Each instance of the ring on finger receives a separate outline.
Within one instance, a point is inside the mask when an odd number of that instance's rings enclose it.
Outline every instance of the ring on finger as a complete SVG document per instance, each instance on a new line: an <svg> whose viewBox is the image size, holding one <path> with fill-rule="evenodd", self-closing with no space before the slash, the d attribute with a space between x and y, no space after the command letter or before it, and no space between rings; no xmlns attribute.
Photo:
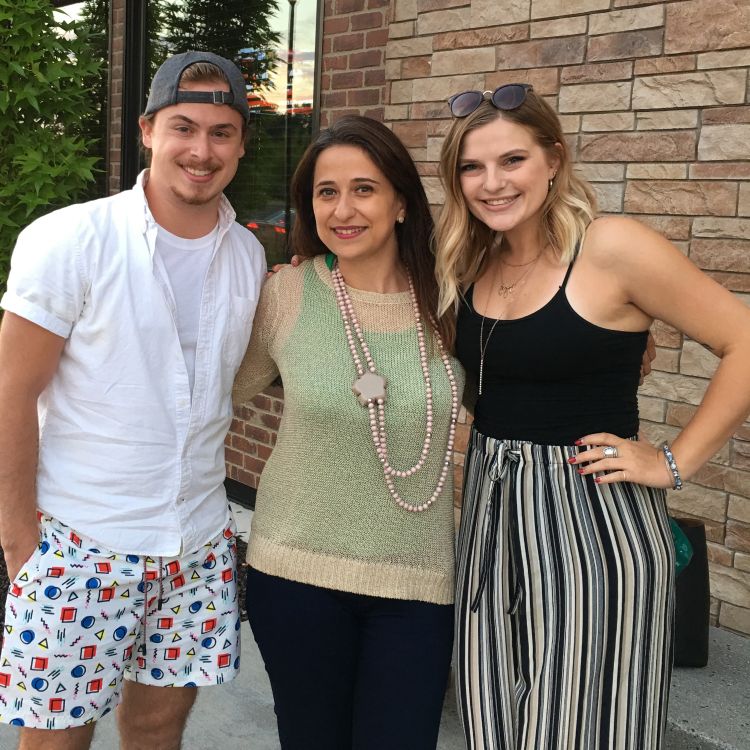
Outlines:
<svg viewBox="0 0 750 750"><path fill-rule="evenodd" d="M605 446L603 450L603 454L605 458L618 458L618 449L614 446Z"/></svg>

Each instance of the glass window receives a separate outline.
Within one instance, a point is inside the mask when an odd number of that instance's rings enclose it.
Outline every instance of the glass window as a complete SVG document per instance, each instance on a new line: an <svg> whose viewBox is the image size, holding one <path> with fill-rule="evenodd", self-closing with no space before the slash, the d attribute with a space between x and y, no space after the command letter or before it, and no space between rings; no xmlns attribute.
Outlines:
<svg viewBox="0 0 750 750"><path fill-rule="evenodd" d="M98 198L107 195L107 162L106 158L108 146L108 77L107 73L109 61L109 0L86 0L82 2L56 2L55 18L61 21L74 21L90 33L90 41L94 52L102 62L100 74L94 77L87 83L87 87L96 106L93 115L81 123L81 135L92 144L88 155L97 157L95 180L85 194L81 196L82 200Z"/></svg>
<svg viewBox="0 0 750 750"><path fill-rule="evenodd" d="M219 3L214 0L150 0L146 19L147 55L145 74L148 81L167 55L192 49L209 50L235 61L242 71L247 83L247 97L253 115L247 136L246 155L227 193L237 213L237 219L252 230L264 245L269 263L285 260L287 252L287 230L295 218L289 206L288 180L319 122L315 104L316 60L316 39L319 10L318 0L231 0Z"/></svg>

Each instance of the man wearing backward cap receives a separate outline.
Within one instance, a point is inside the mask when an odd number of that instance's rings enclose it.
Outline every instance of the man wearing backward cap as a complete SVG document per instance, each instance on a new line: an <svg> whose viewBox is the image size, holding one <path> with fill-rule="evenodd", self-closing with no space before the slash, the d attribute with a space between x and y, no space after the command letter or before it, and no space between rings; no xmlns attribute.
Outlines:
<svg viewBox="0 0 750 750"><path fill-rule="evenodd" d="M244 79L234 63L211 53L189 52L171 57L156 71L140 128L152 161L132 189L101 200L69 206L36 220L20 234L13 256L0 338L0 537L11 582L6 608L4 640L0 662L0 721L21 727L21 749L74 750L89 748L96 720L117 706L122 748L179 748L185 722L199 687L233 680L239 665L239 616L236 589L234 528L224 488L223 441L231 419L231 384L247 345L266 261L258 240L238 224L223 191L237 171L249 115Z"/></svg>

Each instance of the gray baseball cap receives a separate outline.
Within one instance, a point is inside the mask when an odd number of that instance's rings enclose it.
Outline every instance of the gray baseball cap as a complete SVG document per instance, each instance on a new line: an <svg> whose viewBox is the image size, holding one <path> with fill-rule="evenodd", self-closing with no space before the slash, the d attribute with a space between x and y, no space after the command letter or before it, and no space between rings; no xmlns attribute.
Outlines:
<svg viewBox="0 0 750 750"><path fill-rule="evenodd" d="M169 57L159 68L153 78L144 115L150 115L166 107L181 103L204 103L231 106L241 114L246 123L250 118L250 111L247 101L247 91L244 78L238 67L231 61L213 53L197 51L189 51ZM180 90L179 85L183 72L192 65L200 62L210 63L221 69L229 83L230 91L206 91Z"/></svg>

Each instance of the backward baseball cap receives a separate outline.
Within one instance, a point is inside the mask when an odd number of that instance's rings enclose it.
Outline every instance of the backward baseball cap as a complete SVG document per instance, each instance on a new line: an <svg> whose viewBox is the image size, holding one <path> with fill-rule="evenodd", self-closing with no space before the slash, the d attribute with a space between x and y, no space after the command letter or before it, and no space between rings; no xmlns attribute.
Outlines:
<svg viewBox="0 0 750 750"><path fill-rule="evenodd" d="M159 67L153 78L148 99L144 113L147 117L166 107L181 103L204 103L230 106L241 114L246 123L251 115L247 100L247 90L242 73L234 63L227 59L210 52L189 51L171 56ZM231 91L205 91L183 90L179 88L180 81L185 70L196 63L210 63L219 68L225 75Z"/></svg>

